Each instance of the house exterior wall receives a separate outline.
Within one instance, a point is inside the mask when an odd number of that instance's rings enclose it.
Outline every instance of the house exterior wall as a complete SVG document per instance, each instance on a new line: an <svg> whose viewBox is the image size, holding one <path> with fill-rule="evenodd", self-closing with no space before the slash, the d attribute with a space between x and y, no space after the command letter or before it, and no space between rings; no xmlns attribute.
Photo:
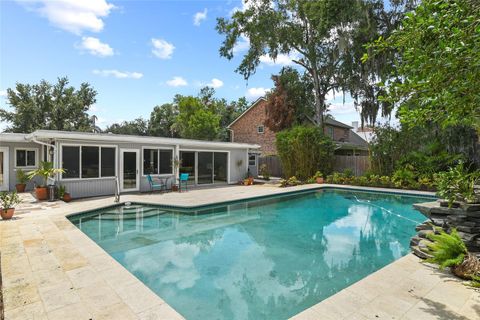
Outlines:
<svg viewBox="0 0 480 320"><path fill-rule="evenodd" d="M116 175L120 176L121 149L137 150L139 154L139 192L150 192L150 187L146 175L143 174L143 148L168 148L173 149L173 156L177 154L176 145L168 145L164 144L160 145L152 144L124 143L119 143L111 144L103 142L94 143L90 142L57 140L57 158L59 162L58 167L61 163L61 145L78 145L105 146L116 147ZM58 183L65 186L68 192L70 192L73 198L111 195L115 193L115 177L84 179L62 179L59 177ZM228 163L229 180L228 183L235 183L244 177L247 170L247 159L248 149L227 149L203 148L191 148L187 145L179 146L179 151L209 151L228 152L229 156ZM163 178L169 178L167 183L169 188L176 180L173 174L165 174L161 175L151 175L155 177L159 176ZM242 166L237 165L238 160L242 160Z"/></svg>
<svg viewBox="0 0 480 320"><path fill-rule="evenodd" d="M0 144L1 147L8 147L8 166L9 180L8 184L11 191L15 190L15 185L17 184L17 180L16 176L18 168L16 167L15 160L15 150L18 148L30 148L37 149L37 155L36 166L33 168L29 168L21 169L27 172L37 168L43 156L42 150L43 150L42 146L35 143L27 142L5 142L1 141ZM43 183L42 178L36 177L28 182L26 188L27 192L33 190L35 184L39 185Z"/></svg>
<svg viewBox="0 0 480 320"><path fill-rule="evenodd" d="M230 128L233 132L232 138L232 142L253 143L261 146L260 151L262 155L269 155L277 153L275 142L275 133L265 126L266 114L266 100L259 100L256 104L234 123L232 124ZM264 133L257 133L258 126L264 126Z"/></svg>

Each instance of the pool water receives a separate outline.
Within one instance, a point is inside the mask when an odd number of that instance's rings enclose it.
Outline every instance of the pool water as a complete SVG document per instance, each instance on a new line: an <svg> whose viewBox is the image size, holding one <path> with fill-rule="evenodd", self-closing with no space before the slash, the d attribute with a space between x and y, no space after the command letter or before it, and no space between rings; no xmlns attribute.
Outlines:
<svg viewBox="0 0 480 320"><path fill-rule="evenodd" d="M425 220L423 216L412 208L412 203L425 202L428 198L335 190L316 191L240 202L196 210L176 210L140 205L123 206L71 217L71 221L139 279L187 319L286 319L332 295L409 252L409 239L415 234L415 225Z"/></svg>

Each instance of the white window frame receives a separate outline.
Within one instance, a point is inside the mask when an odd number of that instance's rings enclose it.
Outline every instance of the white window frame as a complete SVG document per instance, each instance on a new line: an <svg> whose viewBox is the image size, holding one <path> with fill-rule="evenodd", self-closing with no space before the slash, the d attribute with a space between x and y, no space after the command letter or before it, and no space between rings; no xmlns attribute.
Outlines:
<svg viewBox="0 0 480 320"><path fill-rule="evenodd" d="M174 147L170 147L146 146L142 146L141 151L141 169L142 177L147 177L145 176L149 175L153 177L159 177L172 176L174 173L174 166L173 162L175 158L175 149ZM146 149L157 150L158 152L158 172L160 172L160 151L172 151L172 171L171 173L155 174L145 174L144 171L144 150Z"/></svg>
<svg viewBox="0 0 480 320"><path fill-rule="evenodd" d="M39 150L38 148L26 147L25 148L21 147L16 147L18 148L14 148L14 168L23 169L33 169L38 168L39 161L38 156L39 158ZM17 150L24 151L26 152L25 158L27 155L27 151L34 151L35 153L35 165L33 166L27 166L29 165L23 166L17 166ZM26 161L27 163L27 159L26 157Z"/></svg>
<svg viewBox="0 0 480 320"><path fill-rule="evenodd" d="M80 181L97 180L114 179L118 174L118 145L92 144L61 143L59 153L59 167L63 169L62 165L63 161L63 146L74 147L79 147L79 173L80 177L76 178L63 178L63 174L60 174L60 181ZM99 147L99 177L91 178L81 178L82 172L82 147ZM115 165L115 171L113 176L105 177L101 177L101 147L106 148L115 148L115 157L114 161Z"/></svg>
<svg viewBox="0 0 480 320"><path fill-rule="evenodd" d="M195 154L195 185L198 185L198 152L210 152L227 153L227 184L231 184L232 183L230 179L230 150L208 149L198 149L180 148L179 151L179 155L181 151L190 152L194 152ZM212 184L201 184L204 185L215 185L215 183L210 183ZM214 167L214 163L213 161L213 165Z"/></svg>
<svg viewBox="0 0 480 320"><path fill-rule="evenodd" d="M260 134L264 134L265 132L265 130L264 125L261 125L257 126L257 133Z"/></svg>
<svg viewBox="0 0 480 320"><path fill-rule="evenodd" d="M257 166L258 160L258 155L254 153L249 153L248 156L248 166ZM254 164L250 164L250 156L254 156L255 157L255 161L254 159L255 163Z"/></svg>

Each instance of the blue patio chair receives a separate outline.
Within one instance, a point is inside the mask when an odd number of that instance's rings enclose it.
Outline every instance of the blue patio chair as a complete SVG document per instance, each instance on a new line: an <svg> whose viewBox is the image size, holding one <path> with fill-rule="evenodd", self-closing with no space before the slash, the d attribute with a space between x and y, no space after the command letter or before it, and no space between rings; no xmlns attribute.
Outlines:
<svg viewBox="0 0 480 320"><path fill-rule="evenodd" d="M161 192L163 188L164 190L165 184L163 182L159 181L158 183L154 182L152 177L150 176L152 175L147 175L147 179L149 183L150 187L150 191L152 192L156 189L157 189Z"/></svg>
<svg viewBox="0 0 480 320"><path fill-rule="evenodd" d="M187 173L182 173L180 174L179 183L179 192L181 192L183 187L186 190L184 191L188 191L188 184L189 174Z"/></svg>

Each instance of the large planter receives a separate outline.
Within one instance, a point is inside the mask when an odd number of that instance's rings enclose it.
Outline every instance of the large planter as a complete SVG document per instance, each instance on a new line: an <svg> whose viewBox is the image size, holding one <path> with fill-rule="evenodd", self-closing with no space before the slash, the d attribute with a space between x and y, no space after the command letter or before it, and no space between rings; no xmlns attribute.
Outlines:
<svg viewBox="0 0 480 320"><path fill-rule="evenodd" d="M71 195L69 193L65 193L62 199L64 202L68 202L67 203L71 201L72 199Z"/></svg>
<svg viewBox="0 0 480 320"><path fill-rule="evenodd" d="M16 186L15 186L18 193L21 193L25 192L26 184L16 184Z"/></svg>
<svg viewBox="0 0 480 320"><path fill-rule="evenodd" d="M10 208L6 209L0 209L0 215L3 220L8 220L12 218L14 214L15 208Z"/></svg>
<svg viewBox="0 0 480 320"><path fill-rule="evenodd" d="M317 177L316 179L316 183L319 184L323 184L324 182L324 181L323 177Z"/></svg>
<svg viewBox="0 0 480 320"><path fill-rule="evenodd" d="M37 200L47 200L48 198L48 191L47 187L36 187L35 190L35 192Z"/></svg>

